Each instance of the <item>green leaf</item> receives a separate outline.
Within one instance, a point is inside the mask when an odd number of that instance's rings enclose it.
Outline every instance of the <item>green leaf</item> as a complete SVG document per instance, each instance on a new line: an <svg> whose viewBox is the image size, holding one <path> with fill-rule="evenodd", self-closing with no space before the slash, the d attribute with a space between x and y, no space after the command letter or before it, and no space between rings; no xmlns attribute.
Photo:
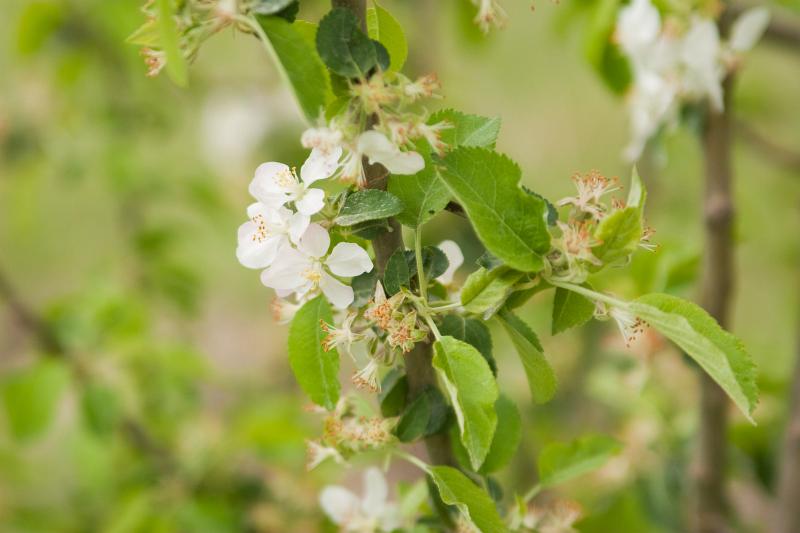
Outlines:
<svg viewBox="0 0 800 533"><path fill-rule="evenodd" d="M369 272L363 273L351 279L351 287L354 293L354 299L351 305L352 307L357 308L364 306L374 297L378 274L375 268Z"/></svg>
<svg viewBox="0 0 800 533"><path fill-rule="evenodd" d="M401 71L408 54L408 48L405 36L401 25L388 11L373 1L373 7L367 8L366 17L368 32L370 38L379 41L386 49L390 57L390 61L389 70L397 72Z"/></svg>
<svg viewBox="0 0 800 533"><path fill-rule="evenodd" d="M339 355L335 348L325 352L322 347L322 342L326 335L321 326L321 322L332 323L332 314L330 306L325 298L321 295L304 304L296 314L290 326L288 343L289 361L296 378L301 387L309 396L313 402L329 410L334 408L339 398L340 386L338 379Z"/></svg>
<svg viewBox="0 0 800 533"><path fill-rule="evenodd" d="M408 391L408 381L406 376L399 368L394 367L385 375L381 383L381 390L378 396L382 417L390 417L399 416L405 408Z"/></svg>
<svg viewBox="0 0 800 533"><path fill-rule="evenodd" d="M310 23L299 21L293 24L279 17L273 16L260 16L256 19L264 31L274 52L279 70L290 86L304 115L309 122L315 122L325 109L334 99L328 72L314 48L313 41L309 43L309 37L316 32L316 26Z"/></svg>
<svg viewBox="0 0 800 533"><path fill-rule="evenodd" d="M477 115L467 114L451 109L436 111L428 120L427 124L435 124L442 121L448 122L452 127L442 130L441 139L451 148L462 146L482 147L493 149L500 131L501 121L500 117L485 117Z"/></svg>
<svg viewBox="0 0 800 533"><path fill-rule="evenodd" d="M511 339L521 359L525 371L533 401L537 403L544 403L550 400L556 392L557 382L554 371L545 357L540 343L537 337L527 324L510 311L504 309L497 315L501 323Z"/></svg>
<svg viewBox="0 0 800 533"><path fill-rule="evenodd" d="M558 287L555 293L552 318L552 334L554 335L576 326L582 325L593 317L595 309L595 304L587 298L575 292Z"/></svg>
<svg viewBox="0 0 800 533"><path fill-rule="evenodd" d="M643 233L643 213L646 196L646 191L635 167L632 171L631 184L626 207L613 212L601 220L595 232L595 237L602 243L592 249L594 255L607 265L626 261L630 255L636 251Z"/></svg>
<svg viewBox="0 0 800 533"><path fill-rule="evenodd" d="M643 211L647 195L646 190L636 167L633 167L628 197L626 202L628 207L636 207Z"/></svg>
<svg viewBox="0 0 800 533"><path fill-rule="evenodd" d="M410 282L411 275L409 267L408 254L414 252L407 252L401 249L397 249L390 257L385 268L383 282L383 286L386 294L390 296L395 294L400 291L401 287L407 287Z"/></svg>
<svg viewBox="0 0 800 533"><path fill-rule="evenodd" d="M468 452L473 469L477 470L483 462L489 450L497 423L497 416L493 408L498 396L497 385L491 370L482 355L471 345L446 335L434 343L433 367L437 369L455 411L462 443Z"/></svg>
<svg viewBox="0 0 800 533"><path fill-rule="evenodd" d="M523 278L525 274L505 266L501 266L491 270L481 267L470 275L465 282L461 292L461 302L467 312L481 314L485 320L494 315L504 303L513 290L514 285Z"/></svg>
<svg viewBox="0 0 800 533"><path fill-rule="evenodd" d="M11 432L20 440L29 440L41 434L51 422L59 400L69 380L68 370L59 362L48 360L42 360L28 367L15 372L7 376L0 385L0 394L2 398Z"/></svg>
<svg viewBox="0 0 800 533"><path fill-rule="evenodd" d="M682 299L666 294L650 294L639 298L629 304L630 311L671 340L697 362L726 392L749 420L753 422L752 413L758 403L758 394L755 365L740 340L720 327L708 313L698 306Z"/></svg>
<svg viewBox="0 0 800 533"><path fill-rule="evenodd" d="M378 64L378 56L375 45L360 28L358 18L350 9L338 7L331 10L320 22L316 40L317 50L324 63L334 72L347 78L366 78L369 71Z"/></svg>
<svg viewBox="0 0 800 533"><path fill-rule="evenodd" d="M601 435L588 435L567 443L554 443L547 446L542 450L538 459L538 466L541 486L548 487L560 484L590 472L602 466L611 457L617 454L622 448L619 442L610 437Z"/></svg>
<svg viewBox="0 0 800 533"><path fill-rule="evenodd" d="M521 419L519 411L515 403L505 395L501 394L494 406L498 419L497 428L489 452L478 473L485 475L497 471L503 468L510 462L517 450L521 439Z"/></svg>
<svg viewBox="0 0 800 533"><path fill-rule="evenodd" d="M602 243L592 248L593 254L606 265L623 262L637 249L643 233L642 216L641 209L637 207L626 207L611 213L602 219L595 231L595 237Z"/></svg>
<svg viewBox="0 0 800 533"><path fill-rule="evenodd" d="M401 417L395 430L395 434L401 442L411 442L420 438L432 435L442 430L448 417L449 408L441 392L436 387L426 387L407 408Z"/></svg>
<svg viewBox="0 0 800 533"><path fill-rule="evenodd" d="M450 336L474 346L481 354L489 365L495 376L497 372L497 367L492 352L492 340L490 332L484 321L474 318L469 318L459 315L449 314L442 317L441 322L438 327L442 335Z"/></svg>
<svg viewBox="0 0 800 533"><path fill-rule="evenodd" d="M438 490L440 497L445 504L453 505L481 531L485 532L498 533L507 531L505 526L497 511L494 502L488 494L455 468L444 466L434 466L429 468L429 473Z"/></svg>
<svg viewBox="0 0 800 533"><path fill-rule="evenodd" d="M81 405L84 416L88 426L92 432L99 436L105 436L111 433L117 425L120 419L121 413L121 408L119 399L115 392L108 387L94 383L89 383L83 389L81 399Z"/></svg>
<svg viewBox="0 0 800 533"><path fill-rule="evenodd" d="M186 86L188 82L188 70L186 61L180 48L178 29L174 17L172 0L156 0L156 4L158 11L157 21L158 19L159 38L161 45L166 56L166 70L173 82L182 87Z"/></svg>
<svg viewBox="0 0 800 533"><path fill-rule="evenodd" d="M478 236L486 248L510 267L527 272L538 271L543 268L543 256L550 249L550 235L546 226L547 205L542 199L524 192L519 186L521 174L519 167L511 160L503 155L484 148L458 147L443 159L444 168L442 178L468 215Z"/></svg>
<svg viewBox="0 0 800 533"><path fill-rule="evenodd" d="M426 280L431 281L443 274L449 266L449 261L442 250L435 246L425 246L422 250L422 255L423 269ZM416 260L414 260L414 265L412 271L412 275L416 275Z"/></svg>
<svg viewBox="0 0 800 533"><path fill-rule="evenodd" d="M388 192L376 189L364 189L348 195L334 223L341 226L350 226L367 221L387 218L399 214L403 209L403 204L397 197Z"/></svg>
<svg viewBox="0 0 800 533"><path fill-rule="evenodd" d="M390 175L387 190L401 200L404 206L404 210L396 215L397 220L401 223L412 228L416 228L427 222L437 213L446 207L451 197L450 191L440 178L434 166L427 160L425 168L416 174L408 176L402 175Z"/></svg>
<svg viewBox="0 0 800 533"><path fill-rule="evenodd" d="M595 5L589 27L585 34L585 54L588 61L611 90L618 94L622 94L632 81L630 66L627 59L612 38L618 11L621 0L599 0Z"/></svg>

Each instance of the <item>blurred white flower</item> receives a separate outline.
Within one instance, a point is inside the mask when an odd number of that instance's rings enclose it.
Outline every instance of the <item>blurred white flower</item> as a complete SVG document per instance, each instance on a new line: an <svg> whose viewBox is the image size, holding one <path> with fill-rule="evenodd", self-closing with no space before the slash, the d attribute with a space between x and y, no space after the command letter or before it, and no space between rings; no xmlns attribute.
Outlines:
<svg viewBox="0 0 800 533"><path fill-rule="evenodd" d="M366 251L355 243L339 242L327 256L331 238L326 230L318 224L311 224L299 240L297 248L285 247L275 259L271 266L262 272L261 281L265 286L281 291L291 291L301 297L319 289L335 307L342 309L351 304L354 298L352 288L344 284L331 275L352 277L372 270L373 265Z"/></svg>
<svg viewBox="0 0 800 533"><path fill-rule="evenodd" d="M259 165L249 188L251 195L264 204L276 208L292 202L300 213L309 216L319 212L324 206L324 190L309 187L315 182L330 177L338 167L338 162L342 150L338 148L326 153L315 148L311 153L301 168L299 179L294 169L282 163L270 162Z"/></svg>
<svg viewBox="0 0 800 533"><path fill-rule="evenodd" d="M464 259L463 253L457 243L451 240L444 240L437 247L444 253L448 260L449 265L446 271L435 279L446 286L452 284L455 272L463 265Z"/></svg>
<svg viewBox="0 0 800 533"><path fill-rule="evenodd" d="M635 86L628 96L629 119L631 130L631 139L625 151L626 158L633 161L640 157L649 139L657 133L661 127L671 122L677 114L678 94L678 89L676 85L655 73L647 72L641 72L637 78Z"/></svg>
<svg viewBox="0 0 800 533"><path fill-rule="evenodd" d="M251 157L259 144L269 133L297 120L290 94L283 87L267 92L260 86L246 91L225 89L213 92L203 103L201 126L198 131L202 147L201 154L218 174L228 177L235 177L246 171L247 167L252 164Z"/></svg>
<svg viewBox="0 0 800 533"><path fill-rule="evenodd" d="M693 99L708 98L715 110L721 111L723 107L722 81L725 75L725 69L721 63L721 51L720 40L717 25L713 20L693 17L689 29L682 39L681 44L681 60L684 70L681 76L682 88L685 95Z"/></svg>
<svg viewBox="0 0 800 533"><path fill-rule="evenodd" d="M294 213L284 207L271 208L259 202L250 205L246 211L250 220L240 226L238 232L238 244L236 252L237 257L241 264L249 268L264 268L269 266L273 261L281 248L291 241L296 243L308 227L310 220L308 216L301 213Z"/></svg>
<svg viewBox="0 0 800 533"><path fill-rule="evenodd" d="M388 486L382 472L373 466L364 472L364 492L361 498L346 488L334 485L325 487L320 495L320 504L324 511L333 522L341 527L341 531L359 533L389 532L401 526L401 521L398 508L395 503L388 502Z"/></svg>
<svg viewBox="0 0 800 533"><path fill-rule="evenodd" d="M765 7L755 7L747 10L741 14L733 24L730 31L729 44L730 49L735 52L744 52L752 49L762 36L768 25L770 20L770 15L769 10Z"/></svg>
<svg viewBox="0 0 800 533"><path fill-rule="evenodd" d="M642 67L652 52L660 36L661 30L661 19L658 10L647 0L634 0L629 5L619 11L615 35L620 46L634 64L635 68Z"/></svg>

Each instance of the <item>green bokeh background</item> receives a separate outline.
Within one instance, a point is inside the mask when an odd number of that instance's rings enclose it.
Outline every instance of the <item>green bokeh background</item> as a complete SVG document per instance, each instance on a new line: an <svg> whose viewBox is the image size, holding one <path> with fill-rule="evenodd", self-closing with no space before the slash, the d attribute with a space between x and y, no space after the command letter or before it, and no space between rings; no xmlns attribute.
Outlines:
<svg viewBox="0 0 800 533"><path fill-rule="evenodd" d="M271 293L234 256L236 228L243 220L253 168L263 161L302 162L300 113L257 40L228 30L209 41L192 67L189 88L177 88L165 77L147 79L141 56L125 39L144 19L135 0L5 0L0 19L0 275L8 285L0 309L0 532L134 532L315 531L327 528L315 502L321 486L335 481L359 486L358 470L327 466L308 475L304 468L304 441L320 433L319 416L308 412L285 359L286 328L270 319ZM527 186L553 200L572 194L571 174L594 169L626 179L631 170L620 157L628 136L623 101L606 89L583 57L586 3L506 0L508 27L482 38L469 23L474 10L467 1L386 0L383 4L404 24L410 44L409 74L439 73L444 98L434 104L503 119L498 148L520 162ZM546 406L532 407L518 361L500 331L494 337L501 386L518 402L524 416L523 445L513 465L500 474L509 495L535 483L535 455L542 445L592 431L613 434L627 444L625 452L602 472L566 486L559 494L580 502L587 517L578 528L587 532L683 531L695 416L696 384L692 369L654 337L626 352L612 327L601 323L551 338L548 298L535 298L524 310L556 368L561 386L556 399ZM734 413L731 435L731 493L737 507L749 505L739 523L742 531L761 531L774 481L789 373L797 353L800 173L736 136L734 152L737 209L736 296L731 328L744 340L759 367L763 398L753 428ZM639 166L650 191L647 215L662 249L603 279L603 287L628 297L650 290L668 290L691 298L702 244L702 161L695 134L688 125L663 138ZM749 55L738 79L734 98L737 118L779 144L800 149L800 53L766 43ZM446 212L426 227L426 242L456 237L472 260L481 250L466 222ZM304 1L300 17L316 21L326 8L322 1ZM417 473L396 465L391 479L413 479ZM26 323L20 306L37 315Z"/></svg>

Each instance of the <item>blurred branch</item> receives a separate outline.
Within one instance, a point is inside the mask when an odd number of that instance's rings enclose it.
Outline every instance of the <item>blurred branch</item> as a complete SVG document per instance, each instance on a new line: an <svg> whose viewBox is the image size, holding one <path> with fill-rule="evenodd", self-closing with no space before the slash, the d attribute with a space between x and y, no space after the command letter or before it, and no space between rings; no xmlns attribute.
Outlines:
<svg viewBox="0 0 800 533"><path fill-rule="evenodd" d="M772 10L772 16L764 34L765 39L785 46L800 49L800 21L794 18L782 17L776 16L775 10ZM730 24L734 20L742 13L757 4L742 2L730 2L722 19L726 24Z"/></svg>
<svg viewBox="0 0 800 533"><path fill-rule="evenodd" d="M729 74L723 82L724 111L709 110L702 136L705 174L704 212L706 252L700 292L700 303L724 328L727 324L733 285L733 241L732 230L735 210L732 192L731 137L733 76ZM691 526L694 533L725 533L729 531L725 485L727 458L727 425L728 399L724 392L708 374L702 373L700 380L700 417L698 448L694 466L693 509ZM726 33L726 26L721 22L721 33Z"/></svg>
<svg viewBox="0 0 800 533"><path fill-rule="evenodd" d="M779 466L779 478L777 494L778 498L777 521L775 525L775 533L797 533L800 529L800 336L798 336L797 358L793 377L791 383L790 398L788 408L788 414Z"/></svg>
<svg viewBox="0 0 800 533"><path fill-rule="evenodd" d="M64 347L53 333L44 320L34 311L26 305L16 291L9 278L1 268L0 271L0 299L5 300L10 310L21 326L31 334L46 353L54 355L64 353Z"/></svg>
<svg viewBox="0 0 800 533"><path fill-rule="evenodd" d="M424 390L429 387L437 387L436 375L432 366L432 344L430 338L429 341L417 343L412 351L405 355L406 373L409 385L408 398L410 404ZM389 230L379 235L372 241L375 252L377 273L381 276L390 257L395 251L405 249L401 225L393 218L389 218ZM426 438L425 443L430 462L434 464L456 465L448 433L440 433ZM364 165L368 188L385 189L388 181L388 171L380 164L371 164L364 158ZM332 0L333 7L344 7L353 11L360 20L362 27L366 28L366 11L365 0ZM375 117L370 117L368 126L375 122Z"/></svg>
<svg viewBox="0 0 800 533"><path fill-rule="evenodd" d="M800 150L795 151L775 142L755 129L748 123L741 120L736 120L736 132L738 136L772 162L777 164L791 171L796 171L800 170Z"/></svg>
<svg viewBox="0 0 800 533"><path fill-rule="evenodd" d="M40 345L47 356L63 358L68 362L81 382L88 378L87 373L71 349L62 342L43 318L22 300L8 276L0 268L0 299L4 300L19 323ZM121 420L119 428L120 432L133 447L155 459L162 471L173 471L176 464L168 449L160 445L154 438L144 424L129 415L124 415Z"/></svg>

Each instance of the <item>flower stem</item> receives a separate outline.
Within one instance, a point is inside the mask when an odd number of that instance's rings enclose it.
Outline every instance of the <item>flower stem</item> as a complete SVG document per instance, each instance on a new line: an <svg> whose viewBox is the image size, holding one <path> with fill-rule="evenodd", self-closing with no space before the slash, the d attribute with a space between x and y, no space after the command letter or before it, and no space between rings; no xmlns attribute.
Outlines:
<svg viewBox="0 0 800 533"><path fill-rule="evenodd" d="M424 303L427 305L427 285L423 266L422 247L422 236L421 227L417 227L415 231L415 252L420 296L422 297Z"/></svg>

